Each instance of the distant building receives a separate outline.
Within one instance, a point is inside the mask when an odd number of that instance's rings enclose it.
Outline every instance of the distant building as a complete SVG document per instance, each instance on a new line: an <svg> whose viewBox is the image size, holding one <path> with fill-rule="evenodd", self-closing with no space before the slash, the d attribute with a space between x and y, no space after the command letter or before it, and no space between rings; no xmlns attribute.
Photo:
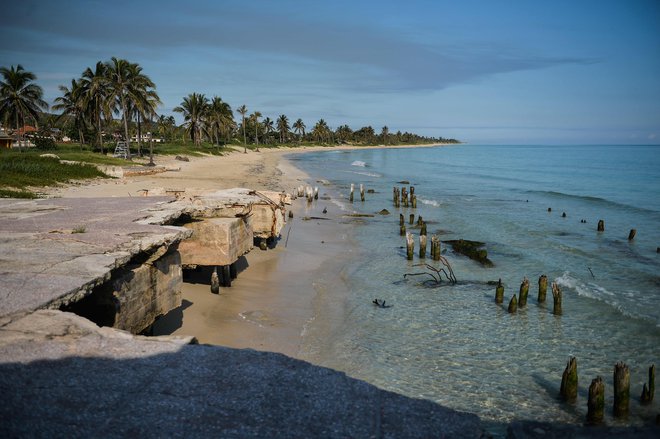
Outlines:
<svg viewBox="0 0 660 439"><path fill-rule="evenodd" d="M11 148L12 146L12 142L13 140L11 136L7 135L4 131L0 130L0 148Z"/></svg>

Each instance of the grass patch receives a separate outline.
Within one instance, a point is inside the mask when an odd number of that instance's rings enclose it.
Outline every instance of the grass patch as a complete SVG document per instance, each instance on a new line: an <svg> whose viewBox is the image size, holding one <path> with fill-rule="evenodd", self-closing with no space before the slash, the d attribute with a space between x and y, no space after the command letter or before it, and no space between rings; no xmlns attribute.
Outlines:
<svg viewBox="0 0 660 439"><path fill-rule="evenodd" d="M37 197L25 188L30 187L41 187L76 180L108 177L94 166L87 164L65 164L54 158L40 157L35 154L20 153L16 154L0 154L0 187L3 196L18 196L22 198Z"/></svg>
<svg viewBox="0 0 660 439"><path fill-rule="evenodd" d="M37 198L37 195L32 192L23 190L18 190L6 189L0 188L0 198L13 198L28 199L32 199Z"/></svg>

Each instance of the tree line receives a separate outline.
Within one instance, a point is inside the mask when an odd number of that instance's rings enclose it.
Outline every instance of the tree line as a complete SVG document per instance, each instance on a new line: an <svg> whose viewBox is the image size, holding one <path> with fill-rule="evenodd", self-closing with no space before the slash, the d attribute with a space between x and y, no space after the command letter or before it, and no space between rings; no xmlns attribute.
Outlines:
<svg viewBox="0 0 660 439"><path fill-rule="evenodd" d="M287 115L281 114L274 120L258 111L249 112L245 104L235 109L240 117L236 120L231 105L216 95L209 99L205 94L194 92L185 97L173 111L182 114L184 121L179 127L172 115L158 114L157 110L162 103L156 91L156 86L139 64L113 57L107 62L100 61L84 70L79 78L72 78L70 84L58 86L60 93L51 109L57 112L54 123L69 131L82 145L87 144L97 151L104 152L104 133L111 132L128 143L130 149L131 133L136 136L138 153L147 130L170 142L180 137L184 142L188 139L198 146L205 142L216 145L232 143L259 145L298 144L303 143L333 144L348 143L362 145L384 144L388 145L444 142L457 143L455 139L427 137L400 131L393 133L384 125L378 134L370 125L354 130L345 124L333 129L321 118L309 129L300 117L291 123ZM25 124L48 120L48 105L43 99L43 91L36 83L36 76L19 65L0 68L0 121L7 131L17 133Z"/></svg>

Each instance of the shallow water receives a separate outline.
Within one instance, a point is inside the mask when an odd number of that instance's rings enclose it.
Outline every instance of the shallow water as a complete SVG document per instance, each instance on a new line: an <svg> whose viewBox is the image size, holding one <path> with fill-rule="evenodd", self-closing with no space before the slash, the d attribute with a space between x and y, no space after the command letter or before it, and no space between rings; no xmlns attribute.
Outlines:
<svg viewBox="0 0 660 439"><path fill-rule="evenodd" d="M331 182L320 190L336 198L331 208L372 214L386 208L393 214L371 218L354 230L360 251L349 259L343 272L349 289L341 321L329 335L311 331L304 341L310 360L406 395L430 399L456 409L475 412L487 422L497 423L520 419L583 423L588 385L599 374L606 381L606 404L611 407L613 364L624 360L631 368L631 416L626 423L606 418L607 423L638 424L653 422L659 402L644 408L637 403L649 366L660 361L660 254L655 252L660 243L660 146L462 146L454 147L321 152L295 156L290 159L315 178ZM460 283L431 288L421 277L404 279L402 274L421 271L411 265L432 260L406 260L398 225L400 211L408 223L409 212L424 216L430 232L445 240L464 238L484 242L494 266L487 268L442 246ZM563 370L570 355L577 356L581 391L576 406L565 405L556 400ZM545 304L537 304L537 278L544 273L563 290L563 316L552 315L552 293ZM410 180L418 199L418 209L393 208L392 189L400 180ZM524 276L530 278L529 306L510 316L505 308ZM363 202L348 203L350 183L376 190ZM494 304L495 287L486 283L500 278L505 285L505 306ZM394 307L382 310L371 305L374 298L384 299ZM598 219L605 220L605 233L595 231ZM638 229L636 238L628 242L629 229ZM322 315L312 324L323 325Z"/></svg>

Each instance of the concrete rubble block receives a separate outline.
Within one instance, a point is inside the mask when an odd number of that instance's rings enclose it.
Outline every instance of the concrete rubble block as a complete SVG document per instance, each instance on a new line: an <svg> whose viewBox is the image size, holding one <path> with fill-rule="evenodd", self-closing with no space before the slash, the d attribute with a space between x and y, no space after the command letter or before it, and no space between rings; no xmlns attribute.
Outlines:
<svg viewBox="0 0 660 439"><path fill-rule="evenodd" d="M233 188L224 190L199 192L187 191L185 196L180 198L176 203L183 203L186 213L193 218L234 217L250 217L254 238L277 238L286 221L286 211L285 204L288 196L283 193L268 191L264 192L241 188Z"/></svg>
<svg viewBox="0 0 660 439"><path fill-rule="evenodd" d="M239 257L250 251L253 245L253 232L251 224L251 218L204 218L183 225L193 231L192 237L180 243L179 249L183 266L218 266L229 265L237 261Z"/></svg>
<svg viewBox="0 0 660 439"><path fill-rule="evenodd" d="M135 333L140 333L150 326L156 318L167 313L181 305L182 270L181 265L181 258L179 252L171 250L152 263L138 265L125 269L122 274L115 277L106 285L99 287L101 289L110 288L116 304L116 313L113 327Z"/></svg>

